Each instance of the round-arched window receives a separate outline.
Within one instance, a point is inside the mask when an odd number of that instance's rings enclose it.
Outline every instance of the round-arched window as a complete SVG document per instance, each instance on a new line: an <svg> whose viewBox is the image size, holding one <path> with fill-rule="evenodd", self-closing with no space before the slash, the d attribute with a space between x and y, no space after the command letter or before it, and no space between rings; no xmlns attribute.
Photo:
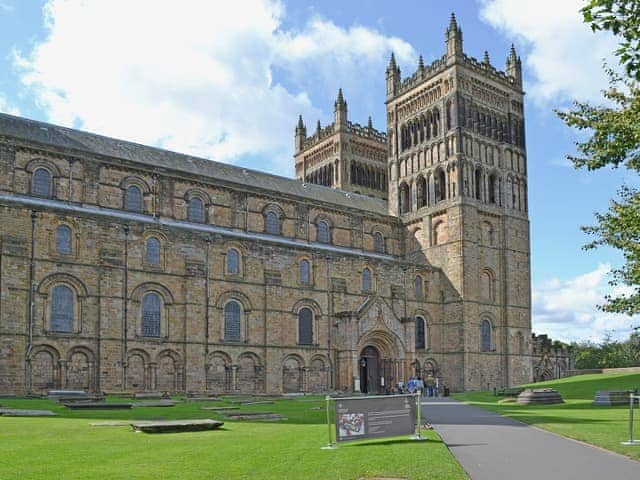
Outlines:
<svg viewBox="0 0 640 480"><path fill-rule="evenodd" d="M310 284L310 265L308 260L305 259L300 262L299 269L299 280L301 284L306 285Z"/></svg>
<svg viewBox="0 0 640 480"><path fill-rule="evenodd" d="M188 221L196 223L204 223L205 219L204 210L204 204L202 200L198 197L194 197L189 200L188 207Z"/></svg>
<svg viewBox="0 0 640 480"><path fill-rule="evenodd" d="M330 233L328 224L324 221L319 221L317 224L317 241L321 243L330 243Z"/></svg>
<svg viewBox="0 0 640 480"><path fill-rule="evenodd" d="M51 329L53 332L72 333L73 328L74 295L72 289L65 285L57 285L52 289L51 314Z"/></svg>
<svg viewBox="0 0 640 480"><path fill-rule="evenodd" d="M124 204L125 206L125 210L138 213L142 212L142 193L139 187L132 185L127 188L125 195L125 200Z"/></svg>
<svg viewBox="0 0 640 480"><path fill-rule="evenodd" d="M307 307L303 307L299 312L298 325L298 332L299 344L309 345L313 343L313 314L311 309Z"/></svg>
<svg viewBox="0 0 640 480"><path fill-rule="evenodd" d="M362 279L361 277L362 285L362 290L365 291L371 291L372 289L371 271L367 268L365 268L362 273Z"/></svg>
<svg viewBox="0 0 640 480"><path fill-rule="evenodd" d="M39 168L34 171L32 179L32 192L33 194L45 197L51 197L51 174L47 169L43 168Z"/></svg>
<svg viewBox="0 0 640 480"><path fill-rule="evenodd" d="M145 294L142 300L142 336L151 337L160 337L161 329L161 300L158 294L152 292Z"/></svg>
<svg viewBox="0 0 640 480"><path fill-rule="evenodd" d="M239 252L235 249L230 249L227 253L226 261L227 273L228 274L236 275L239 274Z"/></svg>
<svg viewBox="0 0 640 480"><path fill-rule="evenodd" d="M235 301L229 301L224 308L224 339L228 341L241 341L241 308L239 303Z"/></svg>

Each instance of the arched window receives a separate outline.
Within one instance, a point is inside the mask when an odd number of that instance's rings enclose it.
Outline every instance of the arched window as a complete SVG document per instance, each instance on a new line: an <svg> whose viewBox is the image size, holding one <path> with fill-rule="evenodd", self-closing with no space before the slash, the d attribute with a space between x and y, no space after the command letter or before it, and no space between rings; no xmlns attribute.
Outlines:
<svg viewBox="0 0 640 480"><path fill-rule="evenodd" d="M157 293L149 292L142 299L142 328L141 330L142 336L149 337L160 337L161 327L161 302L160 297Z"/></svg>
<svg viewBox="0 0 640 480"><path fill-rule="evenodd" d="M204 223L205 219L204 210L204 204L202 200L198 197L194 197L189 200L188 207L188 221L196 223Z"/></svg>
<svg viewBox="0 0 640 480"><path fill-rule="evenodd" d="M61 254L72 254L72 233L70 228L65 225L57 226L55 238L56 253Z"/></svg>
<svg viewBox="0 0 640 480"><path fill-rule="evenodd" d="M372 290L372 286L371 271L367 268L365 268L362 273L362 279L361 277L362 283L362 290L367 292Z"/></svg>
<svg viewBox="0 0 640 480"><path fill-rule="evenodd" d="M319 221L317 224L317 241L321 243L330 243L330 233L328 224L324 221Z"/></svg>
<svg viewBox="0 0 640 480"><path fill-rule="evenodd" d="M236 275L239 274L239 252L235 249L230 249L227 253L226 262L226 266L227 274L232 274Z"/></svg>
<svg viewBox="0 0 640 480"><path fill-rule="evenodd" d="M276 235L280 235L280 229L278 217L276 213L272 211L267 211L265 217L265 232L271 234Z"/></svg>
<svg viewBox="0 0 640 480"><path fill-rule="evenodd" d="M228 341L240 341L241 337L241 308L239 303L235 301L229 301L224 308L224 339Z"/></svg>
<svg viewBox="0 0 640 480"><path fill-rule="evenodd" d="M423 288L423 280L421 276L417 275L414 280L414 287L415 297L419 299L423 297L424 293Z"/></svg>
<svg viewBox="0 0 640 480"><path fill-rule="evenodd" d="M298 328L299 344L309 345L313 343L313 314L310 308L304 307L299 311L298 324Z"/></svg>
<svg viewBox="0 0 640 480"><path fill-rule="evenodd" d="M125 195L125 200L124 205L126 210L133 212L142 212L142 193L139 187L132 185L127 188Z"/></svg>
<svg viewBox="0 0 640 480"><path fill-rule="evenodd" d="M488 270L484 270L481 275L481 291L483 300L494 301L494 292L493 277L492 273Z"/></svg>
<svg viewBox="0 0 640 480"><path fill-rule="evenodd" d="M481 323L481 352L487 352L491 351L491 325L489 321L485 319Z"/></svg>
<svg viewBox="0 0 640 480"><path fill-rule="evenodd" d="M426 336L425 321L423 317L417 316L415 319L415 345L416 349L426 349Z"/></svg>
<svg viewBox="0 0 640 480"><path fill-rule="evenodd" d="M310 284L310 265L308 261L309 260L303 260L300 262L299 269L299 280L301 284L306 285Z"/></svg>
<svg viewBox="0 0 640 480"><path fill-rule="evenodd" d="M383 235L379 232L375 232L374 235L374 250L379 253L384 253L385 251L385 244Z"/></svg>
<svg viewBox="0 0 640 480"><path fill-rule="evenodd" d="M73 320L74 298L73 292L68 286L62 285L57 285L52 289L51 314L51 329L53 332L72 333L73 329Z"/></svg>
<svg viewBox="0 0 640 480"><path fill-rule="evenodd" d="M51 197L51 176L50 172L46 169L42 168L37 168L33 174L32 181L32 193L36 195L47 197Z"/></svg>
<svg viewBox="0 0 640 480"><path fill-rule="evenodd" d="M151 237L147 239L146 246L146 263L150 265L160 265L160 242L156 237Z"/></svg>

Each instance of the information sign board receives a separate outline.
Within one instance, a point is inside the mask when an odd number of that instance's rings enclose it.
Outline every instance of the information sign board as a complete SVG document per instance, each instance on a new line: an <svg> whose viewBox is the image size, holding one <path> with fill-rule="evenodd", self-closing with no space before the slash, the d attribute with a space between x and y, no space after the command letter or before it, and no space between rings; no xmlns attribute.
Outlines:
<svg viewBox="0 0 640 480"><path fill-rule="evenodd" d="M416 395L394 395L388 396L353 398L334 398L336 441L349 441L411 434L415 433L417 420L416 411Z"/></svg>

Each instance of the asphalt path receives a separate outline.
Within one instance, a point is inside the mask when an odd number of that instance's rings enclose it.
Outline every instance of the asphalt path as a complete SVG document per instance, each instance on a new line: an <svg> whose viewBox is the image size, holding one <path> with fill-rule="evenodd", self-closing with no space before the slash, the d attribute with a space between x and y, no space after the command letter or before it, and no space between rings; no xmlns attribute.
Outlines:
<svg viewBox="0 0 640 480"><path fill-rule="evenodd" d="M423 400L422 415L434 428L472 480L640 480L640 463L617 454L532 427L508 418L447 398Z"/></svg>

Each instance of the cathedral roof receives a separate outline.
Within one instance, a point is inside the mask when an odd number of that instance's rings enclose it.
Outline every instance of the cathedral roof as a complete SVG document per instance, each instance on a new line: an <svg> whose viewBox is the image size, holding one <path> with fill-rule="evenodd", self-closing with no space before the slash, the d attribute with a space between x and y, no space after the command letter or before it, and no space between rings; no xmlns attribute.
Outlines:
<svg viewBox="0 0 640 480"><path fill-rule="evenodd" d="M294 179L270 174L184 154L60 126L0 113L0 135L41 145L48 148L72 150L64 153L81 153L106 157L138 163L155 168L159 168L194 175L195 180L204 177L230 184L237 188L267 191L272 194L284 194L302 198L306 200L325 202L344 208L354 208L378 215L388 215L387 205L384 200L312 184L306 184Z"/></svg>

